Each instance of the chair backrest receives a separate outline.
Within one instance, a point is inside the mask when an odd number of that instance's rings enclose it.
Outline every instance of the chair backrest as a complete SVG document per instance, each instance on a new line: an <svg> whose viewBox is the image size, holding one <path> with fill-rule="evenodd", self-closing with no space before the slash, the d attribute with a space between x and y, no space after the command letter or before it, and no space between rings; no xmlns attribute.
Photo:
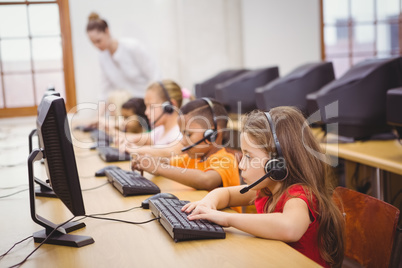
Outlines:
<svg viewBox="0 0 402 268"><path fill-rule="evenodd" d="M390 204L365 194L360 193L343 187L337 187L334 192L333 199L344 214L346 222L345 229L345 257L349 258L356 261L365 267L388 267L390 262L393 245L400 212L399 209Z"/></svg>

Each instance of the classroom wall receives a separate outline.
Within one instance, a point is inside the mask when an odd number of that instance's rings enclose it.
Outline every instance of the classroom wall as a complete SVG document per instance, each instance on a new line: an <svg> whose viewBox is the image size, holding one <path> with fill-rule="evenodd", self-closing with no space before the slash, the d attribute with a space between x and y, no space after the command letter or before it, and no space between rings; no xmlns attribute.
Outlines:
<svg viewBox="0 0 402 268"><path fill-rule="evenodd" d="M89 13L95 11L109 22L111 32L114 37L134 37L145 43L158 61L164 78L171 78L179 82L182 86L192 90L195 83L202 81L222 70L245 67L252 68L270 65L278 65L282 74L302 63L319 60L319 23L318 0L301 1L297 0L202 0L115 0L111 2L107 0L70 0L70 15L77 98L77 103L96 102L100 83L100 70L98 62L98 51L90 42L85 31Z"/></svg>
<svg viewBox="0 0 402 268"><path fill-rule="evenodd" d="M279 66L281 76L286 74L298 66L308 62L317 61L321 61L320 32L320 17L319 0L310 0L306 1L292 0L244 0L242 3L242 15L243 49L244 65L248 67Z"/></svg>

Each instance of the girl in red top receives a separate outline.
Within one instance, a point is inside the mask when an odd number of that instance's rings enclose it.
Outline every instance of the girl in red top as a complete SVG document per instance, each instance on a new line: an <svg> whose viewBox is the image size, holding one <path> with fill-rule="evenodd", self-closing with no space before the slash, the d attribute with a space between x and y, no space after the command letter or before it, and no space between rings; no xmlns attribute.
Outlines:
<svg viewBox="0 0 402 268"><path fill-rule="evenodd" d="M254 111L245 117L240 138L243 157L239 165L244 181L250 185L219 188L212 191L200 201L186 204L181 210L191 214L187 217L191 220L200 219L207 219L223 226L231 226L259 237L284 241L297 250L324 267L340 266L343 259L343 240L344 220L339 210L332 200L332 191L328 175L329 167L328 162L302 114L297 109L290 107L279 107L271 109L268 114L261 111ZM226 213L217 210L227 207L236 206L244 206L255 203L258 214L248 214Z"/></svg>

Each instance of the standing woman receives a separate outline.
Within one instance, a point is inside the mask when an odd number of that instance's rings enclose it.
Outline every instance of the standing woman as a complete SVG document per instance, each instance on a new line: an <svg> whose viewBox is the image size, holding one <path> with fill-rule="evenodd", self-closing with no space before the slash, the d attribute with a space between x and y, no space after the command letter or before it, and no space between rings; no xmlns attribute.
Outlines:
<svg viewBox="0 0 402 268"><path fill-rule="evenodd" d="M127 90L131 95L131 97L143 98L147 87L150 82L159 79L159 71L156 62L145 49L137 40L128 38L122 39L116 39L111 36L107 22L99 17L98 13L90 13L87 28L87 33L91 41L100 51L100 62L102 74L102 91L100 99L105 101L109 95L115 90ZM115 108L120 109L120 107Z"/></svg>

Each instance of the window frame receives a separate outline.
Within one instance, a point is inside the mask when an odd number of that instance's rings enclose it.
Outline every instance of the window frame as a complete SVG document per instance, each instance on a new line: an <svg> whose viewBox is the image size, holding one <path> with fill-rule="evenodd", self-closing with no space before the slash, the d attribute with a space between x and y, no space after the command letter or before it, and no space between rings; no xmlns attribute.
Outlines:
<svg viewBox="0 0 402 268"><path fill-rule="evenodd" d="M50 4L58 4L60 23L60 30L62 45L62 52L63 68L65 88L65 102L67 111L69 111L76 106L76 98L75 81L73 60L70 17L68 0L42 1L31 2L26 0L23 2L15 2L11 1L7 2L0 2L0 5L21 5ZM0 118L23 116L31 116L37 114L37 105L33 106L25 107L8 108L5 103L6 97L4 86L4 79L2 78L1 81L3 90L1 94L3 95L4 107L0 109ZM33 82L34 96L36 99L36 92L34 83ZM3 77L3 72L1 67L0 76Z"/></svg>
<svg viewBox="0 0 402 268"><path fill-rule="evenodd" d="M340 53L339 55L331 55L331 58L347 58L349 63L349 68L353 66L354 56L358 55L364 51L355 52L353 48L354 43L353 32L354 26L359 25L372 25L376 26L380 23L384 22L383 20L379 20L377 16L377 6L378 0L372 0L374 5L374 20L365 22L357 22L357 23L352 20L351 7L351 0L347 0L348 2L348 16L347 23L344 25L348 27L348 35L347 39L348 43L348 52L344 54ZM326 62L327 56L325 42L325 26L337 27L337 24L325 24L324 11L324 0L319 0L320 18L321 52L321 59ZM399 25L399 31L398 35L399 45L399 50L397 54L391 54L393 53L392 49L390 52L391 56L402 56L402 0L399 0L399 12L398 19L392 21ZM377 41L377 29L375 26L374 33L374 47L373 51L374 55L373 57L377 56L379 52L384 52L378 50ZM390 20L386 20L387 23L391 22Z"/></svg>

